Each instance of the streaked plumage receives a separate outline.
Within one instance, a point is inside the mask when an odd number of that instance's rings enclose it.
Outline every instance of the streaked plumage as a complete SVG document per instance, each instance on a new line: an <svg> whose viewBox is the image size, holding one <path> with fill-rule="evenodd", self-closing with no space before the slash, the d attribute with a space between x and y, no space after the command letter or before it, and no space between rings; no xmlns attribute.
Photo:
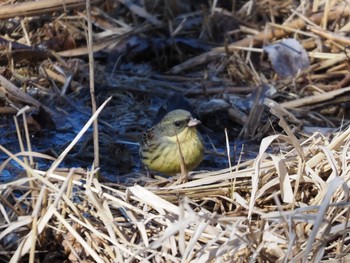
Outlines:
<svg viewBox="0 0 350 263"><path fill-rule="evenodd" d="M190 112L178 109L170 112L165 115L161 121L150 129L142 133L142 139L140 153L142 162L151 170L163 173L168 175L172 175L181 172L180 158L177 140L178 139L184 159L187 170L193 170L200 164L203 159L204 153L204 147L201 136L195 127L200 123L200 121L192 117Z"/></svg>

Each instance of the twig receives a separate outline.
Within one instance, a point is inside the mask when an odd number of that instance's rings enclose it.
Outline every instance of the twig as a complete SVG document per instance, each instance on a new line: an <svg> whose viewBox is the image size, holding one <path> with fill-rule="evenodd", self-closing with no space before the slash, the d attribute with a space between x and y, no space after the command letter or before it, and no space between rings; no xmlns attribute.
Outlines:
<svg viewBox="0 0 350 263"><path fill-rule="evenodd" d="M86 3L87 20L88 26L88 41L87 41L89 60L89 72L90 88L90 92L92 107L92 114L95 114L97 108L96 103L95 95L94 76L94 67L93 46L92 28L91 17L91 5L90 0L87 0ZM98 122L97 118L95 118L93 124L93 133L94 155L94 165L97 169L99 166L99 150L98 129Z"/></svg>

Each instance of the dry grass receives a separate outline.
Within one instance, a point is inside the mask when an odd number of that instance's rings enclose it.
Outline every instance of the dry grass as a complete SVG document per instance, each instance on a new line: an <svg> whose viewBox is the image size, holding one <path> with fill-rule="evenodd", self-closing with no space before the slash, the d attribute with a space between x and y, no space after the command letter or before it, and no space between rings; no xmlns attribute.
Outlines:
<svg viewBox="0 0 350 263"><path fill-rule="evenodd" d="M0 78L0 94L17 114L15 119L21 152L13 154L0 144L0 150L8 155L9 159L0 165L0 174L11 159L25 172L14 181L0 184L0 262L70 261L75 262L306 262L349 262L349 225L350 127L342 126L329 135L316 132L307 135L299 128L303 123L313 127L320 123L332 125L340 123L339 119L333 122L320 115L308 115L312 107L324 111L348 102L349 79L347 51L350 9L348 1L300 1L296 7L292 2L257 1L233 2L241 7L234 11L238 18L248 18L233 34L238 33L239 39L183 61L170 68L167 73L184 75L159 75L120 73L112 76L119 91L161 95L170 90L188 94L201 100L201 95L229 101L224 95L252 93L259 86L267 83L273 85L280 97L266 98L251 108L250 114L242 115L232 107L226 110L230 118L243 125L242 133L253 138L259 131L262 138L257 158L240 162L223 170L193 172L186 183L162 177L132 186L101 183L98 179L100 171L93 166L90 170L58 167L107 105L109 99L103 102L77 136L56 158L32 151L29 131L25 112L40 106L50 113L50 109L24 92L26 83L30 83L37 88L39 94L49 92L52 85L64 99L68 86L76 93L83 89L87 65L81 61L65 59L70 56L90 55L90 71L92 67L92 52L121 45L133 35L150 34L150 28L165 26L158 16L162 12L175 11L169 3L168 9L161 11L147 0L148 8L139 8L128 1L121 1L130 11L124 18L136 22L141 16L145 24L132 27L122 19L115 21L95 5L92 12L94 21L94 41L89 48L85 40L92 29L85 24L89 16L83 10L86 2L70 0L65 7L53 0L46 11L61 11L63 15L57 15L48 29L43 27L34 34L28 30L27 19L22 20L23 41L30 46L33 41L41 42L56 29L61 51L51 52L35 50L38 61L36 70L16 67L15 61L28 55L24 50L16 53L11 42L0 55L0 61L8 63ZM260 45L287 37L296 38L307 49L311 64L309 69L292 78L281 79L263 66L257 70L252 56L263 52ZM271 127L271 123L261 123L254 113L259 111L258 106L268 107L271 116L277 120L280 131L268 136L266 130L259 127ZM174 37L195 13L185 13L180 23L168 23ZM45 170L35 169L37 158L52 160L51 167ZM95 82L100 83L107 75L97 62ZM14 17L12 6L0 10L0 18ZM208 15L202 25L202 33L213 34ZM267 15L269 24L253 26L254 19ZM211 14L229 15L215 5L218 1L212 1ZM48 1L38 1L27 15L41 15L37 5ZM64 10L79 8L74 16L65 16ZM24 138L18 123L18 118L23 118ZM250 134L250 124L260 124L256 131ZM22 90L12 84L22 80ZM28 4L17 4L26 11ZM246 81L243 87L238 85L242 79ZM260 57L261 64L266 63L266 58ZM9 108L3 107L1 113L8 112ZM283 23L277 23L275 19L283 19ZM238 80L233 85L230 79ZM79 69L84 73L76 74Z"/></svg>
<svg viewBox="0 0 350 263"><path fill-rule="evenodd" d="M46 251L59 246L68 256L70 261L115 262L130 262L146 260L152 262L205 262L213 260L227 262L244 262L257 260L264 262L295 262L306 261L318 262L322 259L345 260L350 246L347 240L349 210L349 192L348 185L350 164L349 160L350 128L335 134L330 140L320 134L315 134L303 142L281 134L270 136L263 139L258 156L255 160L240 164L224 170L192 174L190 182L160 186L165 181L157 180L145 186L137 185L120 190L101 183L96 179L96 171L79 172L74 169L60 175L55 172L57 166L101 110L104 104L71 144L52 165L48 172L30 168L26 156L22 162L18 157L8 153L26 172L26 176L1 186L1 229L2 251L9 251L1 256L17 263L25 254L34 260L36 251ZM268 149L273 143L278 143L280 151L274 154L268 153ZM37 156L29 151L30 157ZM1 150L6 151L1 145Z"/></svg>
<svg viewBox="0 0 350 263"><path fill-rule="evenodd" d="M26 172L26 176L1 186L1 229L2 250L8 253L1 256L16 263L27 254L33 260L37 250L43 253L59 247L68 255L71 261L116 262L130 262L146 260L152 262L206 262L212 260L226 262L268 261L287 262L313 261L318 262L322 259L345 260L350 246L347 239L349 212L348 196L350 128L336 134L329 140L320 134L315 134L303 142L281 134L270 136L263 139L258 157L254 160L221 171L194 173L189 182L178 185L170 184L160 187L164 182L158 180L144 187L137 185L121 190L100 183L96 178L96 171L78 172L71 168L68 173L59 175L55 171L58 165L102 109L104 104L76 138L47 171L31 169L26 156L22 162L18 157L8 153ZM275 142L279 144L280 152L276 154L267 153L267 149ZM37 156L28 152L29 157ZM1 150L6 151L1 145Z"/></svg>

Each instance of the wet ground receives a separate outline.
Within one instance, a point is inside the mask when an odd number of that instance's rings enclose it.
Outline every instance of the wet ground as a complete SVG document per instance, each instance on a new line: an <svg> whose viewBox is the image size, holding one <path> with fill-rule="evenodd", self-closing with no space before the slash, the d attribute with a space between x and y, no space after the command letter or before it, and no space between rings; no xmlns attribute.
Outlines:
<svg viewBox="0 0 350 263"><path fill-rule="evenodd" d="M135 178L146 173L144 168L140 162L138 152L138 138L142 130L151 127L165 112L164 107L185 108L191 107L195 99L187 99L181 95L176 96L181 102L166 99L172 94L158 97L153 94L132 93L125 91L119 92L116 87L106 85L97 89L97 99L100 104L112 94L113 98L106 108L101 114L99 120L101 174L109 181L118 182L122 178ZM30 140L33 151L46 154L50 156L57 157L75 137L90 117L90 101L88 92L84 91L79 94L61 99L54 98L49 101L43 101L53 112L52 119L55 124L56 128L44 128L29 124L30 132ZM219 123L217 117L209 116L203 120L202 132L208 153L199 169L212 170L228 167L228 159L226 153L226 141L223 128L213 130ZM60 165L65 168L76 167L90 168L93 161L92 130L91 127ZM1 135L0 144L12 153L20 152L19 144L13 119L9 116L2 116L0 128ZM230 151L232 164L239 159L242 143L235 141L233 132L239 133L239 125L237 129L229 128ZM2 172L1 181L9 181L19 175L23 170L16 162L11 161ZM48 169L52 162L39 158L35 158L39 169ZM254 148L250 145L251 152L246 146L243 159L251 157L257 153L257 143ZM0 163L2 163L9 157L5 154L0 152ZM23 137L24 139L23 123L19 117Z"/></svg>

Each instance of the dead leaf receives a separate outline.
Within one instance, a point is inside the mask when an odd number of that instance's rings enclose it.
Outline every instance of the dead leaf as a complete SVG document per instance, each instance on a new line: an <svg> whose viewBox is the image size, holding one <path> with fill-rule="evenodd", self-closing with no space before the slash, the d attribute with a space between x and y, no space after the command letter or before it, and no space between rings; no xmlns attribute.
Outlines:
<svg viewBox="0 0 350 263"><path fill-rule="evenodd" d="M304 70L308 68L310 64L309 59L307 53L297 40L289 38L277 43L263 47L264 51L267 52L273 68L275 72L279 75L284 78L294 76L301 70Z"/></svg>

